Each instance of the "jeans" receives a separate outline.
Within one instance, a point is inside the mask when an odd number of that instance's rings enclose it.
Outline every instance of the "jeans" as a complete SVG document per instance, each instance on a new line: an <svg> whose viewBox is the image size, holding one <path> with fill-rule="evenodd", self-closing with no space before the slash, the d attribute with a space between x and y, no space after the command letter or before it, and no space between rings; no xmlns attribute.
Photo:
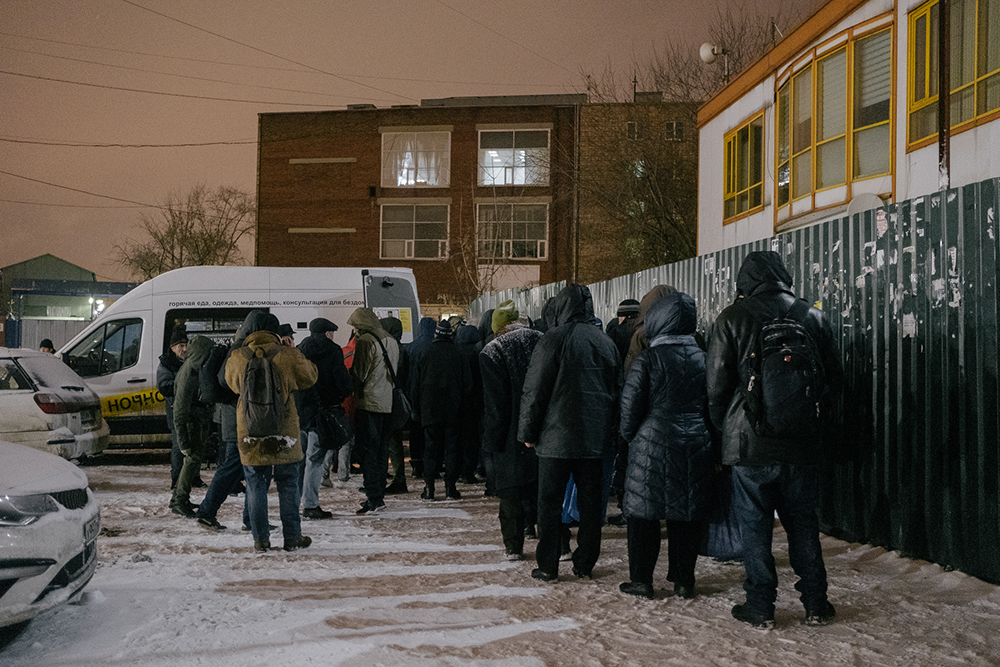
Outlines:
<svg viewBox="0 0 1000 667"><path fill-rule="evenodd" d="M671 521L667 520L668 551L668 568L667 581L693 588L695 581L695 569L703 526L702 522ZM629 517L627 526L630 581L638 583L653 584L653 575L661 547L660 520Z"/></svg>
<svg viewBox="0 0 1000 667"><path fill-rule="evenodd" d="M247 489L247 502L252 533L255 541L270 543L270 534L268 520L268 491L272 477L277 487L283 538L288 542L296 540L301 536L299 507L300 491L298 480L298 463L258 466L244 466L244 471Z"/></svg>
<svg viewBox="0 0 1000 667"><path fill-rule="evenodd" d="M424 426L424 439L425 443L424 458L424 480L426 485L432 488L434 484L434 478L443 458L445 470L445 484L448 489L454 487L459 477L458 463L460 454L457 429L452 425L438 424Z"/></svg>
<svg viewBox="0 0 1000 667"><path fill-rule="evenodd" d="M172 428L170 432L171 440L170 464L171 466L171 489L174 489L183 466L184 456L180 449L175 431Z"/></svg>
<svg viewBox="0 0 1000 667"><path fill-rule="evenodd" d="M761 614L773 616L778 582L772 550L774 515L776 511L787 536L790 563L799 580L795 585L806 610L819 609L827 600L827 580L819 537L819 527L816 512L819 484L819 466L774 464L772 465L736 466L732 468L734 511L741 527L744 549L746 603L748 608Z"/></svg>
<svg viewBox="0 0 1000 667"><path fill-rule="evenodd" d="M601 528L604 518L602 508L602 472L604 465L604 459L563 459L538 457L539 481L537 514L538 526L538 544L536 548L536 561L540 570L550 574L557 574L561 549L562 507L568 481L571 473L577 485L577 504L580 518L577 539L578 546L572 555L575 569L589 575L600 554L601 538Z"/></svg>
<svg viewBox="0 0 1000 667"><path fill-rule="evenodd" d="M355 440L353 437L348 443L344 445L337 451L338 471L338 479L343 482L349 481L351 469L351 453ZM328 460L332 466L333 449L329 453Z"/></svg>
<svg viewBox="0 0 1000 667"><path fill-rule="evenodd" d="M328 450L320 448L318 433L314 430L302 431L302 441L308 442L304 462L304 475L302 487L302 508L315 508L319 506L319 500L318 496Z"/></svg>
<svg viewBox="0 0 1000 667"><path fill-rule="evenodd" d="M384 427L388 413L380 413L357 409L355 413L355 441L361 452L363 480L363 488L369 504L376 506L383 504L386 485L386 477L388 466L388 441L389 435Z"/></svg>
<svg viewBox="0 0 1000 667"><path fill-rule="evenodd" d="M225 458L216 470L197 513L198 518L215 519L219 508L233 489L243 477L244 471L241 462L237 442L233 440L224 442L224 448ZM243 518L244 525L249 525L248 503L244 501Z"/></svg>

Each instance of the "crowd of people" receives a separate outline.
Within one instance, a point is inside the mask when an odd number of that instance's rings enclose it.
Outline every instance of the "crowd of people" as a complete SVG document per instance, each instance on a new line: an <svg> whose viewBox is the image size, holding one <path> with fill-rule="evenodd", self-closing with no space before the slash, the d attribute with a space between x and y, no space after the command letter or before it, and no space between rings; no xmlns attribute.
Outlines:
<svg viewBox="0 0 1000 667"><path fill-rule="evenodd" d="M309 323L309 336L295 348L293 331L264 310L250 313L228 347L176 328L157 375L173 437L171 510L215 531L223 529L215 516L223 501L246 487L243 522L259 552L271 549L266 497L272 478L277 488L284 550L309 547L300 521L330 519L334 514L319 506L319 489L333 473L348 482L354 461L364 478L358 516L384 511L386 495L407 493L404 440L408 433L411 475L423 482L419 497L435 502L442 479L444 499L461 499L458 482L485 483L486 495L497 498L500 532L508 560L524 560L526 540L536 537L534 579L556 583L561 561L570 561L573 576L589 580L600 555L602 528L608 521L627 530L629 580L619 586L621 593L652 599L664 525L667 542L667 580L682 599L696 597L695 567L711 523L723 512L739 529L747 601L732 608L733 618L759 628L772 627L778 582L771 549L775 514L782 521L807 625L825 625L836 613L828 600L816 508L825 437L837 432L839 394L843 376L830 325L820 311L794 296L791 277L775 252L750 252L737 277L737 297L700 336L695 299L672 286L656 286L640 300L624 299L605 329L596 317L589 288L571 283L549 300L534 322L508 301L482 315L477 328L460 318L420 320L413 342L403 346L401 322L358 307L346 322L353 331L344 349L332 340L338 325L320 317ZM190 502L214 418L219 419L220 461L200 506ZM622 513L607 519L611 497Z"/></svg>

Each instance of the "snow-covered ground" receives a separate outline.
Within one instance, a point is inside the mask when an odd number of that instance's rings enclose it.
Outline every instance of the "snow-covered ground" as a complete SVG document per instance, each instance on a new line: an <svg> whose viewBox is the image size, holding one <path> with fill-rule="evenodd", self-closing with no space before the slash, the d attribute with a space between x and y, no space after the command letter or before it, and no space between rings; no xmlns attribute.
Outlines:
<svg viewBox="0 0 1000 667"><path fill-rule="evenodd" d="M501 543L494 499L483 497L483 486L461 486L463 500L430 502L419 500L420 483L410 479L410 494L387 497L388 510L376 516L356 517L360 477L321 492L321 506L336 513L332 520L303 522L303 533L314 538L313 546L299 552L254 554L250 535L239 530L243 497L229 499L218 516L229 529L216 534L168 511L169 472L167 466L110 466L85 469L102 504L103 528L99 541L100 567L79 602L40 615L0 653L0 664L9 667L154 665L257 666L308 665L467 666L602 665L935 666L1000 664L1000 587L878 548L822 538L836 620L829 627L805 627L781 530L775 540L781 584L775 630L762 633L731 619L730 607L743 599L741 566L699 559L696 599L677 599L665 581L665 553L657 569L657 596L653 602L620 594L618 584L628 578L625 530L606 526L602 552L591 582L574 579L564 562L558 584L544 584L529 577L534 562L507 563ZM272 489L272 523L277 523L277 499Z"/></svg>

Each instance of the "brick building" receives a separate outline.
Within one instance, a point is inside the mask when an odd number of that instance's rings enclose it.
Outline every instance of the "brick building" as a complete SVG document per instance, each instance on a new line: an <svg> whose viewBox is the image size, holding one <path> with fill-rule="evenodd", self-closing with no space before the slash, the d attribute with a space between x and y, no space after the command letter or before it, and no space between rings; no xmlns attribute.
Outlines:
<svg viewBox="0 0 1000 667"><path fill-rule="evenodd" d="M582 95L428 99L420 105L380 109L370 105L352 105L345 110L259 115L258 192L258 224L255 264L270 266L400 266L414 269L421 301L429 316L462 308L481 291L549 283L576 277L576 191L573 180L580 109L586 97Z"/></svg>

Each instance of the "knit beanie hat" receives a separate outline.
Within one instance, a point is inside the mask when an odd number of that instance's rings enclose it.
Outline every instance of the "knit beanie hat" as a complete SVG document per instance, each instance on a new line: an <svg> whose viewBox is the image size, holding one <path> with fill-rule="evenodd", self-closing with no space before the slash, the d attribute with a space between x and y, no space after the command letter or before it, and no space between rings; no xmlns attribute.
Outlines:
<svg viewBox="0 0 1000 667"><path fill-rule="evenodd" d="M188 339L186 329L183 325L174 327L171 334L169 345L171 347L179 343L188 343Z"/></svg>
<svg viewBox="0 0 1000 667"><path fill-rule="evenodd" d="M619 305L616 315L618 317L636 317L639 315L640 305L639 301L634 299L624 299Z"/></svg>
<svg viewBox="0 0 1000 667"><path fill-rule="evenodd" d="M442 338L451 339L454 335L454 331L447 320L440 320L437 324L435 331L435 338Z"/></svg>
<svg viewBox="0 0 1000 667"><path fill-rule="evenodd" d="M503 329L508 324L517 320L519 316L519 312L516 308L513 300L508 300L498 305L493 312L492 321L492 332L497 333Z"/></svg>

